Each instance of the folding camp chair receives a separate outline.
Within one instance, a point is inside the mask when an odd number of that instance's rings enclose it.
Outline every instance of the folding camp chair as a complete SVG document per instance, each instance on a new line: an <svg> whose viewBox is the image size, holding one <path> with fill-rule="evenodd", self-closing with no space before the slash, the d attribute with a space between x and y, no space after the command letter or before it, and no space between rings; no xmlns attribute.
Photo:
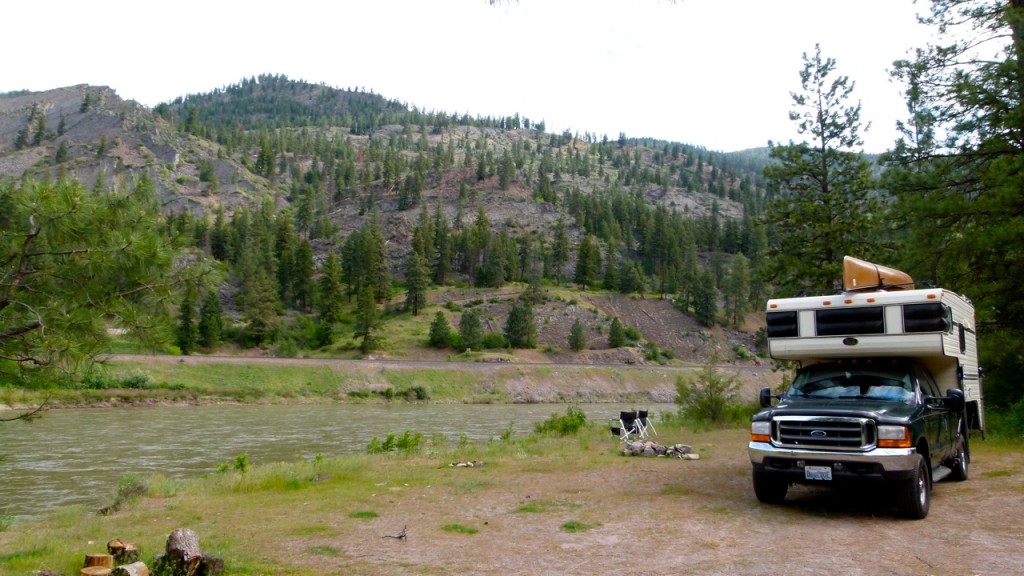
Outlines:
<svg viewBox="0 0 1024 576"><path fill-rule="evenodd" d="M641 437L640 427L638 419L638 415L636 411L621 411L619 420L611 425L611 432L619 437L620 440L627 441L633 436Z"/></svg>
<svg viewBox="0 0 1024 576"><path fill-rule="evenodd" d="M653 424L653 422L649 417L649 410L637 410L637 421L638 431L641 438L647 438L652 434L657 436L657 432Z"/></svg>

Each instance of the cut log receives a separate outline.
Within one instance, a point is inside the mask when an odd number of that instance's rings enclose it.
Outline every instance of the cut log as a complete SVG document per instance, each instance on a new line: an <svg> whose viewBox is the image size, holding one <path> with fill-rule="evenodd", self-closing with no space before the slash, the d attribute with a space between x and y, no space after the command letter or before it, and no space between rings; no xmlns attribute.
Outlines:
<svg viewBox="0 0 1024 576"><path fill-rule="evenodd" d="M112 570L111 568L102 566L88 566L90 567L85 567L80 570L80 576L107 576L111 574Z"/></svg>
<svg viewBox="0 0 1024 576"><path fill-rule="evenodd" d="M115 564L130 564L139 561L141 556L139 547L133 543L126 543L120 540L112 541L120 545L112 548L110 543L108 543L108 549L114 557Z"/></svg>
<svg viewBox="0 0 1024 576"><path fill-rule="evenodd" d="M107 549L110 554L117 556L118 552L124 549L126 545L121 539L113 539L107 542Z"/></svg>
<svg viewBox="0 0 1024 576"><path fill-rule="evenodd" d="M100 567L113 568L114 564L114 557L110 554L95 553L97 554L87 554L85 558L84 567Z"/></svg>
<svg viewBox="0 0 1024 576"><path fill-rule="evenodd" d="M119 566L113 569L110 576L148 576L149 572L148 568L144 562L135 562L133 563Z"/></svg>
<svg viewBox="0 0 1024 576"><path fill-rule="evenodd" d="M226 567L224 562L221 558L208 555L204 555L202 561L199 565L195 576L219 576L226 573Z"/></svg>
<svg viewBox="0 0 1024 576"><path fill-rule="evenodd" d="M172 574L190 576L194 574L203 557L199 544L198 535L190 529L177 529L172 532L168 538L166 545L166 556L164 560L170 567Z"/></svg>

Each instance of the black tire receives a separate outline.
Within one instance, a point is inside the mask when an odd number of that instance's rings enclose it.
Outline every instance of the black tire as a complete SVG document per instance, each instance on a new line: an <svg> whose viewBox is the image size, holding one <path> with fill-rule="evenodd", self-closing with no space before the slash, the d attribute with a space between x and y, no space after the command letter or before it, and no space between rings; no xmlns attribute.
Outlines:
<svg viewBox="0 0 1024 576"><path fill-rule="evenodd" d="M784 501L789 487L789 483L783 480L778 479L759 471L753 470L753 485L756 496L760 502L770 504L778 504Z"/></svg>
<svg viewBox="0 0 1024 576"><path fill-rule="evenodd" d="M918 461L913 476L904 483L899 494L899 507L905 517L911 519L923 519L928 515L930 500L929 464L925 457L918 455Z"/></svg>
<svg viewBox="0 0 1024 576"><path fill-rule="evenodd" d="M950 481L964 481L968 479L969 475L969 464L970 458L969 439L965 424L962 420L959 426L959 433L960 437L957 448L950 462L952 472L949 476Z"/></svg>

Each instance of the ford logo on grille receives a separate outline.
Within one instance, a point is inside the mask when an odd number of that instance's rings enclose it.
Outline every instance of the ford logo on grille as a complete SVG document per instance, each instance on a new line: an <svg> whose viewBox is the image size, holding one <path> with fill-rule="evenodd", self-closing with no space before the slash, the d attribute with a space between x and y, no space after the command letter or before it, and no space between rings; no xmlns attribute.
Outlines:
<svg viewBox="0 0 1024 576"><path fill-rule="evenodd" d="M814 430L809 434L813 437L818 438L823 438L827 436L827 432L823 430Z"/></svg>

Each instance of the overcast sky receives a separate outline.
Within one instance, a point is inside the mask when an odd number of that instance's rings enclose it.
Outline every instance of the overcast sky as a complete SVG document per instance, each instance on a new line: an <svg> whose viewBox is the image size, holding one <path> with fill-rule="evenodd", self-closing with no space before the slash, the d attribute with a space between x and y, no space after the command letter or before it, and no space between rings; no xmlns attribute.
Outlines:
<svg viewBox="0 0 1024 576"><path fill-rule="evenodd" d="M837 72L856 82L853 98L862 104L862 119L873 124L863 135L867 152L888 150L895 138L894 122L905 115L899 87L888 79L892 62L928 41L931 30L918 25L914 16L928 5L907 0L511 0L492 7L487 0L300 0L276 1L178 0L174 2L53 0L44 3L10 2L3 6L5 55L0 60L0 92L24 89L39 91L82 83L109 86L121 96L151 107L185 94L207 92L265 72L342 88L359 88L427 110L497 116L518 114L535 122L545 120L547 130L666 139L729 152L798 138L789 116L792 92L798 90L803 53L813 53L815 42L837 63Z"/></svg>

